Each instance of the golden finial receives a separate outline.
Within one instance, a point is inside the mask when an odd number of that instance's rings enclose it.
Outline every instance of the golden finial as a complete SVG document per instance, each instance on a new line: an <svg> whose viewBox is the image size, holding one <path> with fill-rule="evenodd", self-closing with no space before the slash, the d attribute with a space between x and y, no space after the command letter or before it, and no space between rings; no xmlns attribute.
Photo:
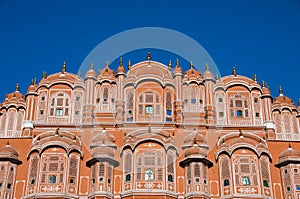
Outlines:
<svg viewBox="0 0 300 199"><path fill-rule="evenodd" d="M55 135L58 135L59 133L59 127L57 127L55 133Z"/></svg>
<svg viewBox="0 0 300 199"><path fill-rule="evenodd" d="M281 85L279 88L279 94L282 96L283 95L283 91Z"/></svg>
<svg viewBox="0 0 300 199"><path fill-rule="evenodd" d="M65 73L66 71L66 61L64 61L62 68L62 73Z"/></svg>
<svg viewBox="0 0 300 199"><path fill-rule="evenodd" d="M196 136L195 138L194 136L193 143L193 144L197 144Z"/></svg>
<svg viewBox="0 0 300 199"><path fill-rule="evenodd" d="M81 72L79 70L77 76L79 78L81 78Z"/></svg>
<svg viewBox="0 0 300 199"><path fill-rule="evenodd" d="M206 65L206 71L209 71L209 66L207 62Z"/></svg>
<svg viewBox="0 0 300 199"><path fill-rule="evenodd" d="M121 56L120 58L119 65L122 66L123 66L123 61Z"/></svg>
<svg viewBox="0 0 300 199"><path fill-rule="evenodd" d="M9 140L7 140L6 146L10 146Z"/></svg>
<svg viewBox="0 0 300 199"><path fill-rule="evenodd" d="M17 82L16 87L16 89L14 90L19 91L19 84Z"/></svg>
<svg viewBox="0 0 300 199"><path fill-rule="evenodd" d="M94 62L92 62L90 66L90 69L94 69Z"/></svg>
<svg viewBox="0 0 300 199"><path fill-rule="evenodd" d="M242 137L243 135L242 131L243 130L239 129L239 136Z"/></svg>
<svg viewBox="0 0 300 199"><path fill-rule="evenodd" d="M220 74L216 73L216 80L219 80L219 75Z"/></svg>
<svg viewBox="0 0 300 199"><path fill-rule="evenodd" d="M262 87L265 87L266 85L264 80L262 80Z"/></svg>
<svg viewBox="0 0 300 199"><path fill-rule="evenodd" d="M129 59L128 61L128 66L127 66L129 70L131 67L131 63Z"/></svg>
<svg viewBox="0 0 300 199"><path fill-rule="evenodd" d="M192 63L192 60L190 63L190 69L193 69L194 67Z"/></svg>
<svg viewBox="0 0 300 199"><path fill-rule="evenodd" d="M291 143L289 143L288 148L292 148Z"/></svg>
<svg viewBox="0 0 300 199"><path fill-rule="evenodd" d="M47 75L45 71L43 71L43 79L46 79L47 77Z"/></svg>
<svg viewBox="0 0 300 199"><path fill-rule="evenodd" d="M151 60L151 56L149 51L148 50L147 56L147 60L150 61Z"/></svg>
<svg viewBox="0 0 300 199"><path fill-rule="evenodd" d="M179 59L177 57L176 62L176 66L179 66Z"/></svg>
<svg viewBox="0 0 300 199"><path fill-rule="evenodd" d="M36 76L33 80L33 84L36 84Z"/></svg>
<svg viewBox="0 0 300 199"><path fill-rule="evenodd" d="M170 60L168 65L168 69L171 70L172 66L172 61Z"/></svg>
<svg viewBox="0 0 300 199"><path fill-rule="evenodd" d="M106 64L106 68L108 68L109 64L107 59Z"/></svg>
<svg viewBox="0 0 300 199"><path fill-rule="evenodd" d="M234 76L237 76L236 68L234 67L233 66L232 73Z"/></svg>
<svg viewBox="0 0 300 199"><path fill-rule="evenodd" d="M256 83L257 80L257 76L258 75L254 74L253 79Z"/></svg>
<svg viewBox="0 0 300 199"><path fill-rule="evenodd" d="M34 85L34 80L32 78L31 85Z"/></svg>

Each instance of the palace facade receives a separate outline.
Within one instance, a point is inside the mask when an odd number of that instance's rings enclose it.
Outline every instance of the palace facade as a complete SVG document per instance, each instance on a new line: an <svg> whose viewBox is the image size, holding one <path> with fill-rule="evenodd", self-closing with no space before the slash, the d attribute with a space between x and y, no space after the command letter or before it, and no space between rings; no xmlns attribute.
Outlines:
<svg viewBox="0 0 300 199"><path fill-rule="evenodd" d="M299 132L300 108L280 90L278 97L272 97L269 88L264 82L260 86L256 77L250 78L240 75L233 69L232 75L221 77L214 77L207 65L205 71L197 71L191 63L190 69L184 72L177 60L176 66L167 65L151 60L149 53L146 61L131 65L129 62L126 71L121 59L116 73L108 66L96 73L93 64L83 77L67 72L65 63L60 72L49 75L45 73L39 82L33 81L25 94L20 93L17 85L16 91L6 95L4 100L0 105L0 198L11 199L36 199L45 198L68 199L74 198L85 199L110 199L114 198L135 199L202 199L215 198L300 199L300 139Z"/></svg>

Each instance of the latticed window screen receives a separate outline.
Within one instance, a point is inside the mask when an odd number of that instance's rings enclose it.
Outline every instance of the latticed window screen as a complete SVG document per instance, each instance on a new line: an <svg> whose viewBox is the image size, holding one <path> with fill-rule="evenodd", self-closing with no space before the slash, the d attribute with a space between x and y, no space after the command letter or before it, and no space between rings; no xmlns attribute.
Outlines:
<svg viewBox="0 0 300 199"><path fill-rule="evenodd" d="M249 157L240 157L234 161L235 182L238 185L258 185L258 173L257 162L252 159Z"/></svg>
<svg viewBox="0 0 300 199"><path fill-rule="evenodd" d="M231 96L229 102L230 117L233 118L233 117L242 118L249 118L249 114L248 99L246 96L238 94Z"/></svg>
<svg viewBox="0 0 300 199"><path fill-rule="evenodd" d="M194 167L194 177L200 177L200 168L199 164L195 164Z"/></svg>
<svg viewBox="0 0 300 199"><path fill-rule="evenodd" d="M102 163L100 163L99 166L99 175L100 177L104 177L105 169L105 165Z"/></svg>
<svg viewBox="0 0 300 199"><path fill-rule="evenodd" d="M35 184L37 176L38 168L38 162L39 160L37 155L33 155L31 158L30 164L29 177L29 184L31 185Z"/></svg>
<svg viewBox="0 0 300 199"><path fill-rule="evenodd" d="M42 159L41 179L41 183L43 184L54 183L64 183L64 179L66 162L66 157L62 154L57 155L43 154Z"/></svg>
<svg viewBox="0 0 300 199"><path fill-rule="evenodd" d="M65 93L56 93L51 97L50 110L50 116L68 116L69 114L69 110L71 109L70 104L70 100L69 96Z"/></svg>

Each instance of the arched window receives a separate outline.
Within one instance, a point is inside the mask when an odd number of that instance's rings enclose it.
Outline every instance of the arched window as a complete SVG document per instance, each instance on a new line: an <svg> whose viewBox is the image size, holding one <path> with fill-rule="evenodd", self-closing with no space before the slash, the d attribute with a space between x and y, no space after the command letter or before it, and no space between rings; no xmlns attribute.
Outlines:
<svg viewBox="0 0 300 199"><path fill-rule="evenodd" d="M173 182L173 176L172 175L168 175L168 182Z"/></svg>
<svg viewBox="0 0 300 199"><path fill-rule="evenodd" d="M230 115L231 118L249 118L249 114L248 99L246 96L238 94L236 94L232 96L231 95L229 103Z"/></svg>
<svg viewBox="0 0 300 199"><path fill-rule="evenodd" d="M166 97L166 119L167 123L168 121L172 121L172 96L170 92L167 92Z"/></svg>
<svg viewBox="0 0 300 199"><path fill-rule="evenodd" d="M69 116L70 106L70 100L69 96L65 93L57 93L59 94L54 94L51 99L50 108L50 116L59 116L57 117L64 116Z"/></svg>
<svg viewBox="0 0 300 199"><path fill-rule="evenodd" d="M250 182L250 178L246 176L245 175L242 179L242 184L245 185L250 185L251 183Z"/></svg>
<svg viewBox="0 0 300 199"><path fill-rule="evenodd" d="M269 186L269 184L267 180L263 180L263 186L268 188Z"/></svg>
<svg viewBox="0 0 300 199"><path fill-rule="evenodd" d="M108 88L106 87L104 87L103 94L103 103L106 104L108 103Z"/></svg>
<svg viewBox="0 0 300 199"><path fill-rule="evenodd" d="M227 186L231 185L230 184L230 183L229 179L225 179L224 182L224 187Z"/></svg>
<svg viewBox="0 0 300 199"><path fill-rule="evenodd" d="M148 168L145 172L145 179L146 181L153 180L154 180L154 173L153 169Z"/></svg>
<svg viewBox="0 0 300 199"><path fill-rule="evenodd" d="M195 87L194 86L190 88L190 101L191 99L190 103L192 104L196 104L196 94Z"/></svg>
<svg viewBox="0 0 300 199"><path fill-rule="evenodd" d="M56 182L56 175L49 175L48 182L50 184L55 184Z"/></svg>

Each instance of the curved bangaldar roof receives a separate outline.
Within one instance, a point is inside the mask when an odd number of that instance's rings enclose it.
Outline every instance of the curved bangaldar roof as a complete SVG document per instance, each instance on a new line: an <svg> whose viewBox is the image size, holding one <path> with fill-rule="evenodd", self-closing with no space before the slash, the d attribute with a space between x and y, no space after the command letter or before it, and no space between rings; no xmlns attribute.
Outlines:
<svg viewBox="0 0 300 199"><path fill-rule="evenodd" d="M145 80L150 80L157 81L163 85L161 86L166 86L164 85L169 84L174 85L172 72L171 71L167 66L161 63L155 61L151 61L150 60L146 61L140 62L131 66L127 73L126 83L124 84L133 83L136 85Z"/></svg>

